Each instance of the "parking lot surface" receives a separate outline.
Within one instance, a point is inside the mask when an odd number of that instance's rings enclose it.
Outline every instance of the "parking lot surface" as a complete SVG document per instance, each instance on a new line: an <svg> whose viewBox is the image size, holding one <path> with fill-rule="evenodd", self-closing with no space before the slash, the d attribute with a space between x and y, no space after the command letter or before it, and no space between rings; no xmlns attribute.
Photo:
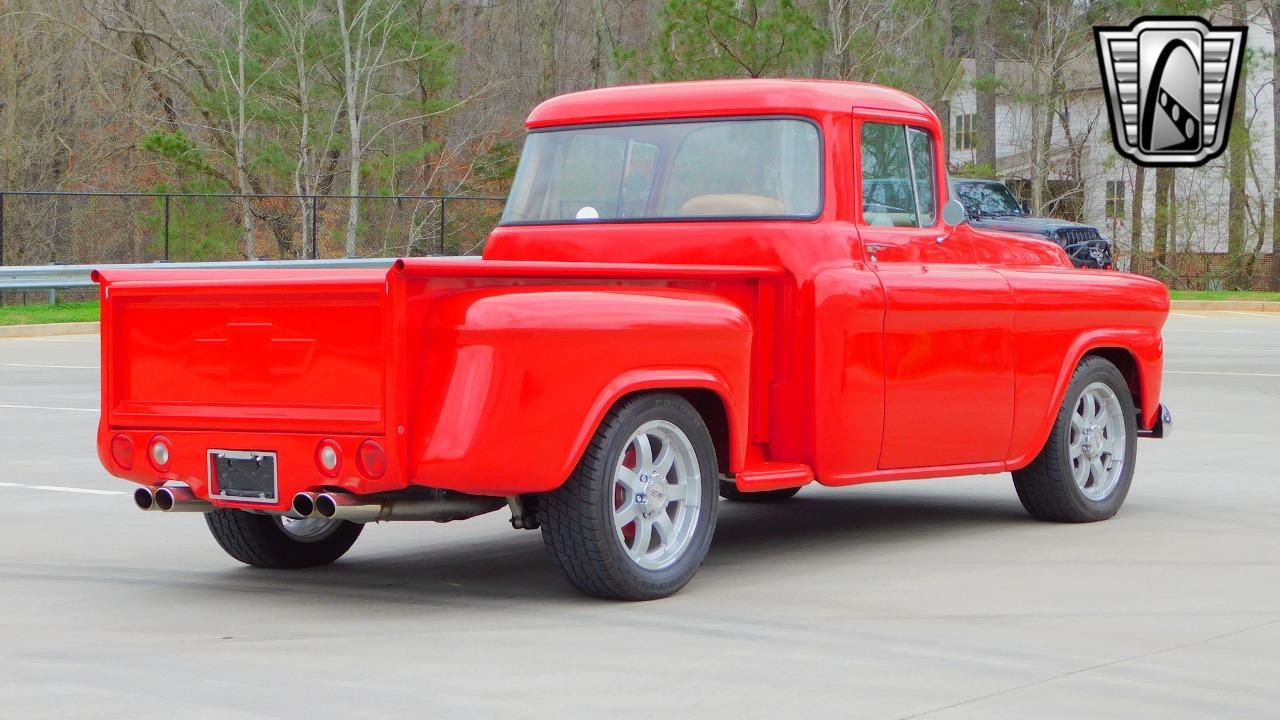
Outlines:
<svg viewBox="0 0 1280 720"><path fill-rule="evenodd" d="M198 514L141 513L132 506L127 483L109 477L96 460L99 343L93 335L0 340L0 718L37 718L728 717L741 718L1276 718L1280 707L1280 314L1176 313L1168 325L1164 400L1175 414L1175 434L1165 441L1141 440L1133 489L1116 519L1086 526L1034 522L1022 511L1007 475L930 480L835 489L809 487L788 503L753 508L725 502L712 551L695 580L675 598L637 605L582 598L555 573L537 533L512 531L503 512L456 524L395 523L369 527L347 557L328 568L284 573L242 567L218 550Z"/></svg>

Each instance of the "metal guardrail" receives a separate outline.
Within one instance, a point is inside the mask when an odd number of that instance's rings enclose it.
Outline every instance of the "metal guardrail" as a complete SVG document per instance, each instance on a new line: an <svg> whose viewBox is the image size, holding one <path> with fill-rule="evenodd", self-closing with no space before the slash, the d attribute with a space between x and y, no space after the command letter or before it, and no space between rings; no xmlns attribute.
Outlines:
<svg viewBox="0 0 1280 720"><path fill-rule="evenodd" d="M256 269L283 268L389 268L395 258L356 258L352 259L248 261L227 262L72 265L25 266L0 266L0 291L38 291L49 290L51 294L57 290L96 287L90 276L94 269Z"/></svg>

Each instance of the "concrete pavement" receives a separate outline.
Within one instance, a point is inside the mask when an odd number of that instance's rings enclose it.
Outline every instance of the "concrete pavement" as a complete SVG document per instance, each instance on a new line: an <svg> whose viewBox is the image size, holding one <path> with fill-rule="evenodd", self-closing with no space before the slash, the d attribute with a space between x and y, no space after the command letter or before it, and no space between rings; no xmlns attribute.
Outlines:
<svg viewBox="0 0 1280 720"><path fill-rule="evenodd" d="M1167 441L1141 441L1133 491L1117 519L1087 526L1032 522L1021 509L1007 475L919 481L844 489L807 488L790 503L766 507L723 506L715 545L694 583L672 599L644 604L605 603L580 597L556 574L536 532L513 532L502 513L450 525L399 523L370 527L342 562L314 571L274 572L241 567L216 548L199 515L161 515L133 510L125 484L106 475L95 458L97 336L0 339L0 718L193 718L576 717L893 718L1275 718L1280 695L1280 315L1177 312L1167 329L1166 403L1174 410L1176 433Z"/></svg>

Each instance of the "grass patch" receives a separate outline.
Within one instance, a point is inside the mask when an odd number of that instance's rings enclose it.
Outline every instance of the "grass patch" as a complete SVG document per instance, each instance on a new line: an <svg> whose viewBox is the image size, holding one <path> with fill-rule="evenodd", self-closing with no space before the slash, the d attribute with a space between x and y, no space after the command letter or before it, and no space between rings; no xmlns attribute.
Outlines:
<svg viewBox="0 0 1280 720"><path fill-rule="evenodd" d="M1262 291L1195 291L1175 290L1170 292L1171 298L1177 300L1190 300L1213 301L1223 300L1274 301L1280 302L1280 292Z"/></svg>
<svg viewBox="0 0 1280 720"><path fill-rule="evenodd" d="M28 305L10 305L0 306L0 325L46 324L53 323L99 321L99 307L97 302L80 302L51 305L46 304Z"/></svg>

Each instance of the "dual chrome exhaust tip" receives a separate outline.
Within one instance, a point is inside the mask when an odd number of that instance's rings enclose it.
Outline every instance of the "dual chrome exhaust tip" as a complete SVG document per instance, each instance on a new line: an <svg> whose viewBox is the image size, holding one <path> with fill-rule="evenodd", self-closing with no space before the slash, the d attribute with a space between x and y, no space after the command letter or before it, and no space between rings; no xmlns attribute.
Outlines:
<svg viewBox="0 0 1280 720"><path fill-rule="evenodd" d="M384 504L379 501L362 500L346 493L328 493L300 492L295 495L291 504L293 515L304 518L339 519L353 520L358 522L377 521L384 512Z"/></svg>
<svg viewBox="0 0 1280 720"><path fill-rule="evenodd" d="M164 486L159 488L151 487L138 487L132 495L136 506L143 511L178 512L210 512L213 508L212 504L195 496L189 487L182 486Z"/></svg>

